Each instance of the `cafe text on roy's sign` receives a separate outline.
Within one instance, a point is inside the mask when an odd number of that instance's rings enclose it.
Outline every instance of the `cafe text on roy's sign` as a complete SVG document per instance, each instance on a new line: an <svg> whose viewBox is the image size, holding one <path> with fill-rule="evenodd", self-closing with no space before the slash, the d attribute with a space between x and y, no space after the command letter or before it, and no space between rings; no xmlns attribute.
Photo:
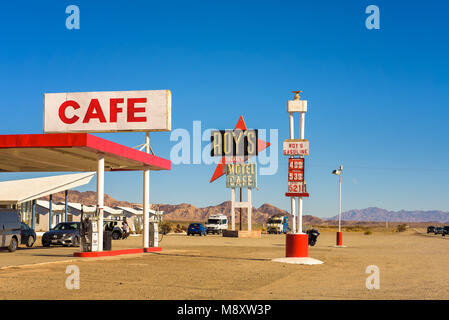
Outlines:
<svg viewBox="0 0 449 320"><path fill-rule="evenodd" d="M257 167L256 163L238 163L234 164L226 164L226 188L257 188Z"/></svg>

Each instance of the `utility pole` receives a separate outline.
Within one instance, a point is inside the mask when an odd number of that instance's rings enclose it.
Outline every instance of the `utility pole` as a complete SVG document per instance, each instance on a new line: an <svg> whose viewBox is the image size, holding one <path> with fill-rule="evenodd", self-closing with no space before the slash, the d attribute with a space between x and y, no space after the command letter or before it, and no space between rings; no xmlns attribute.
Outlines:
<svg viewBox="0 0 449 320"><path fill-rule="evenodd" d="M341 175L339 175L339 232L341 232ZM340 167L342 171L342 166L340 166Z"/></svg>
<svg viewBox="0 0 449 320"><path fill-rule="evenodd" d="M343 167L344 166L340 165L339 169L333 170L332 174L337 175L339 178L339 204L338 223L337 242L337 246L340 247L342 246L342 241L341 222L341 210L342 212L341 205L341 176L343 172Z"/></svg>

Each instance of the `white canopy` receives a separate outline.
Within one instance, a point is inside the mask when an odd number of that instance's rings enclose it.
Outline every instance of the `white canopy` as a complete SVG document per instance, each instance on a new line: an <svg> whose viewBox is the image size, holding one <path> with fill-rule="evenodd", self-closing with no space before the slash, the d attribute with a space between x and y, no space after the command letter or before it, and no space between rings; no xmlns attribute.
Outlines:
<svg viewBox="0 0 449 320"><path fill-rule="evenodd" d="M49 201L43 200L38 200L36 202L37 208L36 208L39 214L44 214L48 213L50 206ZM65 210L65 206L64 205L52 203L52 211L55 212L62 212Z"/></svg>
<svg viewBox="0 0 449 320"><path fill-rule="evenodd" d="M143 210L141 208L135 207L136 208L118 206L115 208L117 208L126 212L133 215L141 215L143 214ZM148 210L150 215L163 215L164 213L164 211L156 211L152 209L150 209Z"/></svg>
<svg viewBox="0 0 449 320"><path fill-rule="evenodd" d="M68 209L68 213L76 215L80 215L81 214L81 210L83 207L83 212L88 213L95 213L96 211L96 206L90 205L83 205L79 203L69 202L67 204ZM58 205L65 205L64 202L58 202Z"/></svg>
<svg viewBox="0 0 449 320"><path fill-rule="evenodd" d="M143 211L139 209L140 210L129 207L116 206L118 207L115 207L131 215L142 215L143 213Z"/></svg>
<svg viewBox="0 0 449 320"><path fill-rule="evenodd" d="M0 204L10 204L8 205L18 204L36 199L70 189L83 185L88 184L96 172L88 172L86 173L81 173L62 175L47 177L18 180L0 182Z"/></svg>
<svg viewBox="0 0 449 320"><path fill-rule="evenodd" d="M103 208L104 214L113 215L121 215L123 214L123 210L119 209L112 208L107 206L104 206L104 210Z"/></svg>

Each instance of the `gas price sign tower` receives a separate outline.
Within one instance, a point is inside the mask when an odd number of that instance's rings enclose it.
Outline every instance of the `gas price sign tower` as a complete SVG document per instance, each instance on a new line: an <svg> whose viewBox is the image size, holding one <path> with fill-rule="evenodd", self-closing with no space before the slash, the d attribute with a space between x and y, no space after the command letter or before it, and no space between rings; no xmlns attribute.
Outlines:
<svg viewBox="0 0 449 320"><path fill-rule="evenodd" d="M307 100L301 100L299 94L302 91L292 91L295 93L294 100L287 101L287 111L289 115L289 139L286 139L283 144L283 154L288 157L288 191L284 194L291 199L291 212L293 220L292 233L286 235L286 258L305 258L309 259L304 263L311 264L322 263L314 259L308 258L308 235L303 232L302 218L303 208L303 197L310 197L307 192L305 176L305 158L309 153L309 142L305 137L305 114L307 111ZM300 113L300 132L299 139L295 139L294 134L294 113ZM296 212L296 198L298 201L298 218ZM292 262L295 263L303 263L301 262Z"/></svg>

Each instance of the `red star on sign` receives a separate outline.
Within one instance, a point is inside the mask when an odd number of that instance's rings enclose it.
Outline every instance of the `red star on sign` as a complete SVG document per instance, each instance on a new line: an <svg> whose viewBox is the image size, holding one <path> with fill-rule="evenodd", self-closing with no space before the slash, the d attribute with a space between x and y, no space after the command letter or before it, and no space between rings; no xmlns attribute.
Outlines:
<svg viewBox="0 0 449 320"><path fill-rule="evenodd" d="M217 166L213 175L210 181L210 183L214 181L225 174L225 157L222 157L221 161L220 162ZM272 145L268 142L258 139L257 144L257 148L258 152L260 152ZM247 130L247 128L242 115L240 117L235 127L235 130Z"/></svg>

